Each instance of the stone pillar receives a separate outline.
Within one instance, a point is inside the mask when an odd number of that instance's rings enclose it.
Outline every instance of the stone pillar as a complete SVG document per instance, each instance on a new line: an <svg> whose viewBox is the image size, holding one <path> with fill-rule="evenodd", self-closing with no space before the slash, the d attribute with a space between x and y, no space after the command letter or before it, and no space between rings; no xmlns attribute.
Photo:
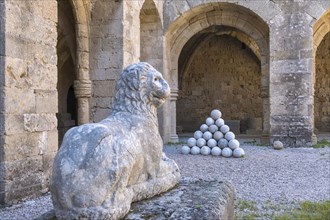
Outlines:
<svg viewBox="0 0 330 220"><path fill-rule="evenodd" d="M171 89L170 104L170 139L169 141L173 143L177 143L179 140L178 136L176 132L176 103L178 95L178 89L174 88L175 89Z"/></svg>
<svg viewBox="0 0 330 220"><path fill-rule="evenodd" d="M279 6L283 11L275 17L270 24L270 83L270 128L271 142L278 140L282 141L285 147L306 147L310 146L314 143L313 134L313 97L312 62L312 40L313 32L310 25L313 18L306 13L302 13L304 7L304 3L298 2L293 2L286 4L288 2L278 2Z"/></svg>
<svg viewBox="0 0 330 220"><path fill-rule="evenodd" d="M262 99L263 111L262 131L261 138L261 143L268 144L269 144L270 140L269 139L270 126L269 122L270 112L270 108L269 89L269 75L265 76L264 74L267 73L269 74L269 70L262 70L262 75L261 89L260 95ZM261 68L269 68L269 65L266 65Z"/></svg>
<svg viewBox="0 0 330 220"><path fill-rule="evenodd" d="M77 119L78 125L89 123L89 98L91 97L91 93L92 83L90 80L75 80L74 83L74 87L75 95L77 99L77 109L78 115Z"/></svg>
<svg viewBox="0 0 330 220"><path fill-rule="evenodd" d="M1 91L0 102L0 204L11 204L26 198L35 197L47 192L52 163L58 149L58 138L56 112L58 112L57 79L57 25L58 21L57 14L57 0L41 1L28 0L22 1L0 1L0 87Z"/></svg>

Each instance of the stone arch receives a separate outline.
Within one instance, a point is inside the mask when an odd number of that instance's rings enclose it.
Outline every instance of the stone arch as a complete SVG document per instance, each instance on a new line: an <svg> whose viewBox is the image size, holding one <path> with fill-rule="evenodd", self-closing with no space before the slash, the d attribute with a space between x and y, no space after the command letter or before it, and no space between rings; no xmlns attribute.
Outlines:
<svg viewBox="0 0 330 220"><path fill-rule="evenodd" d="M57 84L58 96L58 112L57 116L58 120L59 144L60 143L65 132L72 126L89 122L89 98L91 95L91 82L89 79L89 58L88 29L87 5L85 1L73 0L68 1L58 1L58 40L57 44L58 68L58 80ZM68 111L68 99L75 103L75 110ZM74 88L75 100L72 99L72 88Z"/></svg>
<svg viewBox="0 0 330 220"><path fill-rule="evenodd" d="M89 108L90 110L89 99L91 96L92 85L89 74L89 24L90 20L89 16L90 6L87 0L70 0L75 20L76 46L76 57L75 61L76 65L76 80L74 81L74 85L75 95L77 99L77 105L78 119L77 117L78 124L82 124L90 122Z"/></svg>
<svg viewBox="0 0 330 220"><path fill-rule="evenodd" d="M58 139L60 145L64 135L66 131L77 124L76 118L73 117L77 114L76 107L74 105L74 111L69 111L68 104L68 97L70 89L73 87L74 82L77 78L75 69L77 64L76 59L76 42L75 21L73 13L72 7L68 1L58 1L58 22L57 29L58 33L57 44L57 81L58 103L57 121Z"/></svg>
<svg viewBox="0 0 330 220"><path fill-rule="evenodd" d="M242 36L248 36L252 43L251 45L257 46L258 56L260 57L261 67L261 96L263 100L263 134L268 137L269 133L269 63L269 29L267 23L259 16L249 9L242 6L230 3L215 3L214 2L197 6L188 10L169 25L168 29L165 35L165 41L167 50L165 59L167 60L165 71L165 75L170 79L170 83L172 87L172 100L170 108L172 113L176 111L176 102L178 83L178 60L184 46L193 36L212 26L224 26L236 29L243 33ZM176 118L175 114L171 114L171 136L170 141L174 141L177 140L176 131Z"/></svg>
<svg viewBox="0 0 330 220"><path fill-rule="evenodd" d="M157 69L162 69L163 53L163 47L162 43L163 39L162 34L162 27L160 17L157 10L155 3L151 0L146 0L143 5L140 11L140 61L144 61L148 62L152 65Z"/></svg>
<svg viewBox="0 0 330 220"><path fill-rule="evenodd" d="M329 86L330 80L330 68L329 63L330 55L330 9L328 9L315 23L313 27L313 75L314 107L313 112L314 110L314 129L320 132L330 132L330 102L329 98L330 94L330 90Z"/></svg>
<svg viewBox="0 0 330 220"><path fill-rule="evenodd" d="M140 19L140 61L145 61L149 63L154 66L157 70L162 71L163 67L163 40L162 23L161 18L158 12L157 6L153 0L146 0L142 6L139 17ZM161 135L164 136L164 112L162 107L158 109L158 119L160 131Z"/></svg>

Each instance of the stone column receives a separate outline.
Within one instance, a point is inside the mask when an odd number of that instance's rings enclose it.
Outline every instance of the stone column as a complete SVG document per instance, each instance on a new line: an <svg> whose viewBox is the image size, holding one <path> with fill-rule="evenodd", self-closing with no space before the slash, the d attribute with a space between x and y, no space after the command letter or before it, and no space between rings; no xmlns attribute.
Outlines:
<svg viewBox="0 0 330 220"><path fill-rule="evenodd" d="M176 103L178 95L178 89L174 88L175 89L171 89L170 104L170 138L170 142L175 143L177 143L179 140L178 136L176 132Z"/></svg>
<svg viewBox="0 0 330 220"><path fill-rule="evenodd" d="M271 60L270 65L270 127L271 142L278 140L282 141L285 147L304 147L311 146L315 141L313 137L313 95L312 64L312 41L313 33L310 25L313 18L305 13L301 13L304 8L304 3L298 2L291 2L288 6L287 2L278 2L279 6L282 10L282 13L278 14L272 21L270 25L270 56Z"/></svg>
<svg viewBox="0 0 330 220"><path fill-rule="evenodd" d="M262 131L261 138L261 142L265 144L269 144L270 140L269 141L270 123L269 119L270 117L270 108L269 89L269 65L267 64L262 66L261 86L260 91L260 95L262 99L263 111Z"/></svg>
<svg viewBox="0 0 330 220"><path fill-rule="evenodd" d="M77 99L77 109L78 117L77 119L78 125L84 124L89 122L89 99L91 96L91 95L92 82L89 80L84 79L86 80L75 80L74 83L74 87L75 95Z"/></svg>

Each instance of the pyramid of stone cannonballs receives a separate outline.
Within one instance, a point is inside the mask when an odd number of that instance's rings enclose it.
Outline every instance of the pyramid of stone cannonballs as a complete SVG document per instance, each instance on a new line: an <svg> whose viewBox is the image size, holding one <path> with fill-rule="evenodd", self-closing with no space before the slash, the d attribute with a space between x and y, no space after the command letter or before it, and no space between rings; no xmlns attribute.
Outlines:
<svg viewBox="0 0 330 220"><path fill-rule="evenodd" d="M196 155L200 154L205 155L210 155L228 157L237 157L235 158L243 157L245 154L244 150L240 146L239 140L235 139L235 133L231 132L229 126L225 124L225 121L221 118L222 114L220 110L214 109L216 110L212 110L210 117L206 118L205 124L200 125L200 130L195 131L193 136L187 140L187 144L180 149L183 154L189 154Z"/></svg>

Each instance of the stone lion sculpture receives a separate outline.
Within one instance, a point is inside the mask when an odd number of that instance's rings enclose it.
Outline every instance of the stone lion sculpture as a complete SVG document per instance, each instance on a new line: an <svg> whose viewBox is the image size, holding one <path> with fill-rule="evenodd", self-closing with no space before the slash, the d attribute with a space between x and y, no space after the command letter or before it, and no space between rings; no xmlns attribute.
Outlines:
<svg viewBox="0 0 330 220"><path fill-rule="evenodd" d="M163 143L158 130L157 107L164 103L170 92L169 86L160 73L149 64L144 62L140 62L129 66L123 70L121 77L117 82L114 102L110 116L98 123L87 124L72 128L65 134L62 145L54 160L50 185L50 189L57 219L116 219L124 217L129 210L132 202L152 197L168 190L176 185L180 178L178 166L162 152Z"/></svg>

